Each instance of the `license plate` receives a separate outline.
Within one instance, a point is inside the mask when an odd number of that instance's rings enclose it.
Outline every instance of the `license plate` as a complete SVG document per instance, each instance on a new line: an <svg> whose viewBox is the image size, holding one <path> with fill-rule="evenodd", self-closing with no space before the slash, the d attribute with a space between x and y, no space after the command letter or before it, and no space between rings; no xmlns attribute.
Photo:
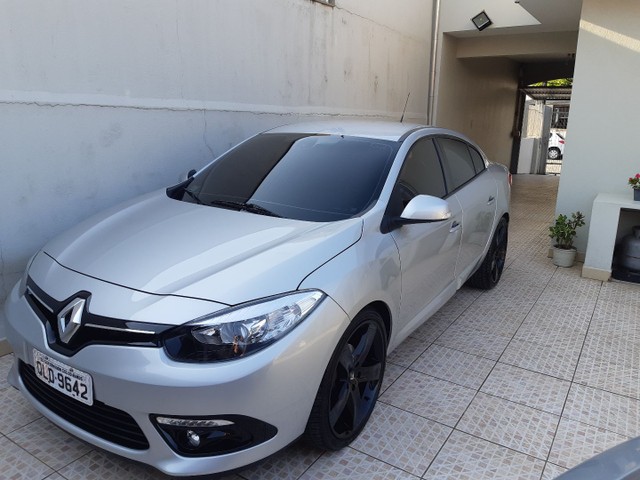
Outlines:
<svg viewBox="0 0 640 480"><path fill-rule="evenodd" d="M34 348L33 353L35 371L38 378L45 383L62 393L72 398L90 406L93 404L92 378L88 373L78 370L46 355Z"/></svg>

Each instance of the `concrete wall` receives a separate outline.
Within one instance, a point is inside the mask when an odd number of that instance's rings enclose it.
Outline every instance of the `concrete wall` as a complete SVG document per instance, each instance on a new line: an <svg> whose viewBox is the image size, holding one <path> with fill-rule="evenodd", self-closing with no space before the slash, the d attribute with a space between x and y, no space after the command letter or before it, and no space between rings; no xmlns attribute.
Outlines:
<svg viewBox="0 0 640 480"><path fill-rule="evenodd" d="M587 215L587 225L579 231L576 244L578 250L584 252L586 248L592 203L599 192L622 193L632 198L632 191L627 185L627 178L640 172L640 163L636 141L638 125L637 119L640 106L636 93L637 80L640 76L640 3L626 0L612 0L605 2L597 0L584 0L577 51L571 111L567 132L568 141L565 147L556 213L568 213L579 210Z"/></svg>
<svg viewBox="0 0 640 480"><path fill-rule="evenodd" d="M0 304L19 276L29 256L55 235L93 213L135 195L173 183L190 168L199 167L245 137L269 127L307 117L328 116L400 117L407 94L411 93L406 119L425 121L432 2L405 0L402 10L380 0L340 0L336 9L308 0L124 0L82 2L70 0L3 1L0 20ZM0 338L4 337L0 312Z"/></svg>
<svg viewBox="0 0 640 480"><path fill-rule="evenodd" d="M518 67L516 63L505 58L458 58L458 44L462 40L445 34L442 39L436 112L436 123L440 126L463 132L478 143L491 160L509 166L511 158L513 121L517 97L518 75Z"/></svg>

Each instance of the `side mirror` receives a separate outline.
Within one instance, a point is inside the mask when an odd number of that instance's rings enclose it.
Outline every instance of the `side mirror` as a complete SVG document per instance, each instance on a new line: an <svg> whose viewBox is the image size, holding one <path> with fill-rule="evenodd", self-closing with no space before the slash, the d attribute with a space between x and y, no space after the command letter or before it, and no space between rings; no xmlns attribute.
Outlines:
<svg viewBox="0 0 640 480"><path fill-rule="evenodd" d="M448 202L440 198L427 195L418 195L411 200L406 206L400 216L401 220L405 220L409 223L416 223L442 221L451 218L451 213Z"/></svg>
<svg viewBox="0 0 640 480"><path fill-rule="evenodd" d="M416 195L405 207L400 217L384 217L381 227L381 233L387 233L408 224L429 223L447 220L451 218L451 212L448 202L440 198L427 195Z"/></svg>

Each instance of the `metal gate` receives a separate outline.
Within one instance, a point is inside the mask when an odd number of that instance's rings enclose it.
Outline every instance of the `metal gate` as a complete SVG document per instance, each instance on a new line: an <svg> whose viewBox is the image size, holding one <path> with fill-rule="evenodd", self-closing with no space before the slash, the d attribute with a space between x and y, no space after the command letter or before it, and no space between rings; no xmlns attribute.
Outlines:
<svg viewBox="0 0 640 480"><path fill-rule="evenodd" d="M560 175L562 168L562 164L568 119L571 94L571 87L528 87L521 90L529 97L525 103L525 111L522 130L522 136L526 139L531 139L532 146L531 173Z"/></svg>

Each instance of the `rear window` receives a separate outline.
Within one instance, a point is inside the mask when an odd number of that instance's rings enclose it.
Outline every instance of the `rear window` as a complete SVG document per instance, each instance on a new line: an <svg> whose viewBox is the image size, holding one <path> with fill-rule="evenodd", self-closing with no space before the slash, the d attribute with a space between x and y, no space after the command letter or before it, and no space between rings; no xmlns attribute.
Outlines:
<svg viewBox="0 0 640 480"><path fill-rule="evenodd" d="M266 133L253 137L225 154L197 175L178 198L184 201L196 202L214 206L222 201L258 205L281 217L311 221L335 221L359 215L377 200L399 144L395 142L337 135L277 134Z"/></svg>

